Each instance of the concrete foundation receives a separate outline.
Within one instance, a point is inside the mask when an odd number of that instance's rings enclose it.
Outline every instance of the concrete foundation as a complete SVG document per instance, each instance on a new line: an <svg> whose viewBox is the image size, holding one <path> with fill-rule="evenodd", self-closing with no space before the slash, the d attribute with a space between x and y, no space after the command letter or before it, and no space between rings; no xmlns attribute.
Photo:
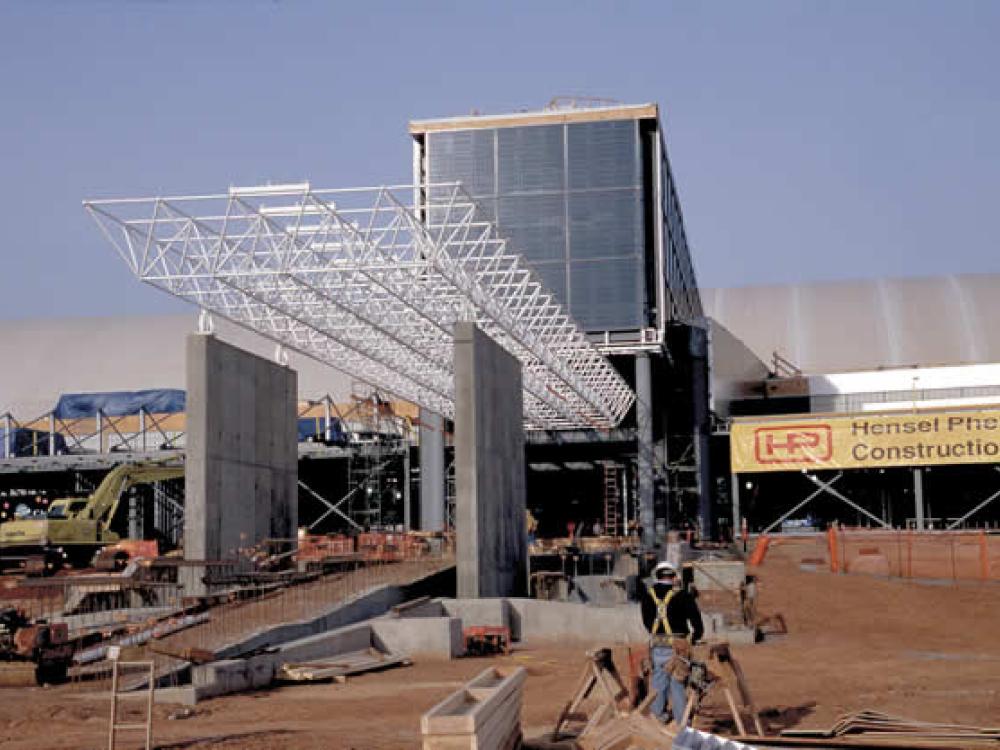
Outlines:
<svg viewBox="0 0 1000 750"><path fill-rule="evenodd" d="M459 598L510 596L526 591L527 545L525 523L525 499L526 489L521 370L519 361L471 323L455 323L455 430L457 593Z"/></svg>
<svg viewBox="0 0 1000 750"><path fill-rule="evenodd" d="M693 582L698 591L722 590L738 592L744 582L746 575L746 564L741 560L706 560L697 562L693 568L694 577Z"/></svg>
<svg viewBox="0 0 1000 750"><path fill-rule="evenodd" d="M295 540L297 527L297 443L296 420L297 378L295 371L227 344L210 335L194 334L187 338L187 441L185 529L185 557L190 560L231 559L264 539Z"/></svg>
<svg viewBox="0 0 1000 750"><path fill-rule="evenodd" d="M341 654L372 648L413 657L454 658L464 654L463 627L489 625L509 627L514 641L545 641L645 645L649 636L643 627L638 605L633 604L617 607L595 607L579 604L516 598L460 599L432 599L405 609L402 615L384 612L389 603L401 598L410 600L409 593L395 587L381 587L316 621L278 625L219 652L222 659L210 664L190 667L191 685L179 688L163 688L156 690L156 702L192 704L210 697L271 686L283 664L334 658ZM707 639L752 644L753 632L727 628L720 613L703 613ZM380 610L383 614L329 629L322 629L325 623L349 621L362 614ZM243 659L236 655L254 650L258 652Z"/></svg>

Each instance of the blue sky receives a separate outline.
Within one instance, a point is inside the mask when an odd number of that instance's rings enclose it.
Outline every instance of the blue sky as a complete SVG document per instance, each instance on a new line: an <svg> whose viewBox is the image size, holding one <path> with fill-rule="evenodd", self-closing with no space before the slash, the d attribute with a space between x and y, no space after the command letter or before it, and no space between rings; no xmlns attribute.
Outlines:
<svg viewBox="0 0 1000 750"><path fill-rule="evenodd" d="M393 2L0 0L0 286L0 318L165 312L184 307L132 279L80 206L82 198L219 191L231 184L304 180L326 188L404 181L410 177L409 119L541 107L555 94L580 94L661 104L698 278L704 287L812 280L1000 271L997 222L1000 175L1000 2L687 2Z"/></svg>

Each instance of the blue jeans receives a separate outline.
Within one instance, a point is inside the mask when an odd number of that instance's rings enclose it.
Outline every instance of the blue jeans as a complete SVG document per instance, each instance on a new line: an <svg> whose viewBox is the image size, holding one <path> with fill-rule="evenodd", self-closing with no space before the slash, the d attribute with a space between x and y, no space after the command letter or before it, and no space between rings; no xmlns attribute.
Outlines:
<svg viewBox="0 0 1000 750"><path fill-rule="evenodd" d="M665 668L673 653L672 649L666 646L655 646L651 648L652 672L652 689L657 692L651 707L652 714L665 721L665 703L669 693L672 715L679 728L685 712L686 704L685 685L669 675Z"/></svg>

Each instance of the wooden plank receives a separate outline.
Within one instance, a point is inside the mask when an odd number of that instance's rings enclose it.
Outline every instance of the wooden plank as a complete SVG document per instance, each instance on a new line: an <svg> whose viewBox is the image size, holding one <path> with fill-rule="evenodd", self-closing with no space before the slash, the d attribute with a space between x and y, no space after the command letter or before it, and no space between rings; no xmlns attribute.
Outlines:
<svg viewBox="0 0 1000 750"><path fill-rule="evenodd" d="M510 721L512 717L520 712L521 694L519 690L501 695L502 700L491 700L487 705L483 707L486 711L472 728L460 722L440 722L436 724L432 723L428 732L426 732L427 736L464 734L471 736L490 732L499 724L503 724Z"/></svg>
<svg viewBox="0 0 1000 750"><path fill-rule="evenodd" d="M478 675L459 690L446 698L423 715L421 719L422 733L428 735L475 734L497 711L505 709L507 700L514 699L519 705L522 687L527 673L523 666L510 671L491 668Z"/></svg>
<svg viewBox="0 0 1000 750"><path fill-rule="evenodd" d="M409 658L399 654L376 652L372 653L362 652L350 652L335 660L320 660L305 662L292 662L281 665L280 672L282 679L297 681L320 680L341 676L346 676L394 666L408 666L412 663Z"/></svg>
<svg viewBox="0 0 1000 750"><path fill-rule="evenodd" d="M418 598L401 603L392 607L391 611L394 617L398 617L402 614L412 609L420 606L431 601L430 596L423 596Z"/></svg>
<svg viewBox="0 0 1000 750"><path fill-rule="evenodd" d="M603 704L595 710L578 737L581 738L594 731L613 711L612 707L608 704Z"/></svg>
<svg viewBox="0 0 1000 750"><path fill-rule="evenodd" d="M440 722L445 716L452 714L462 705L473 700L471 696L464 687L447 696L421 716L421 732L426 735L431 733L432 726L442 728L436 733L444 735L456 733L444 730L445 725ZM459 733L467 734L463 725Z"/></svg>

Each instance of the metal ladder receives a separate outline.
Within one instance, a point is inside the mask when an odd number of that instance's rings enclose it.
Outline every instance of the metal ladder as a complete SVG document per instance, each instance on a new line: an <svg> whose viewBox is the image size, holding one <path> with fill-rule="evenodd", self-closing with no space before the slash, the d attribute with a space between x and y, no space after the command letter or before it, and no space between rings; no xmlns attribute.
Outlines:
<svg viewBox="0 0 1000 750"><path fill-rule="evenodd" d="M154 662L150 661L120 661L115 658L112 662L111 710L110 717L108 750L116 750L117 732L122 731L135 731L144 730L146 737L145 746L146 750L152 750L152 736L153 704L155 685ZM148 689L145 694L141 692L119 692L119 671L121 667L144 667L148 669ZM142 698L146 697L146 719L144 723L118 723L118 701L122 698Z"/></svg>
<svg viewBox="0 0 1000 750"><path fill-rule="evenodd" d="M621 535L620 522L620 495L618 483L618 466L612 463L604 463L604 533L613 536Z"/></svg>

